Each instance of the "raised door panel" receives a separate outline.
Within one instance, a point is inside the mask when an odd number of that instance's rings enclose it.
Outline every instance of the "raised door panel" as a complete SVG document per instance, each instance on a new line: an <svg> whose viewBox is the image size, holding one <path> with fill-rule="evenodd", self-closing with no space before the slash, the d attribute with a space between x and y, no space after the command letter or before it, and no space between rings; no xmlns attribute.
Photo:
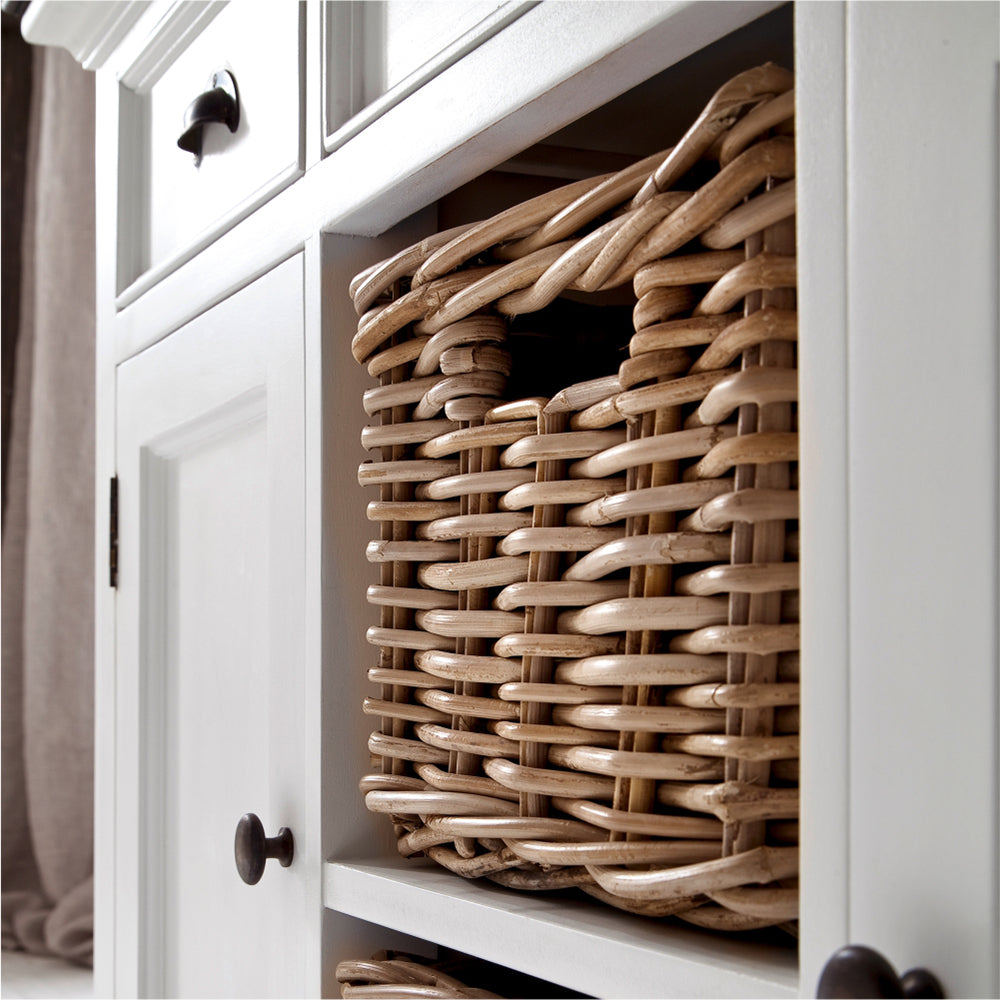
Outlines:
<svg viewBox="0 0 1000 1000"><path fill-rule="evenodd" d="M118 637L117 825L120 866L116 914L120 994L170 996L307 996L319 989L319 832L309 828L316 746L310 745L308 677L305 630L303 259L298 255L118 369L120 557ZM250 888L237 875L233 849L235 826L244 812L257 812L270 836L286 825L295 837L295 857L287 870L270 860L260 883ZM138 965L127 969L132 948Z"/></svg>

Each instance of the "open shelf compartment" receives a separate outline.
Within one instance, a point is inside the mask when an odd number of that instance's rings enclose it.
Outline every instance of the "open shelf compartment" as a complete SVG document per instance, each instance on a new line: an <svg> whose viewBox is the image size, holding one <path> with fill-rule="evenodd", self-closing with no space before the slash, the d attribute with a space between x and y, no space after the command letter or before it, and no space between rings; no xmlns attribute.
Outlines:
<svg viewBox="0 0 1000 1000"><path fill-rule="evenodd" d="M324 869L324 905L329 911L458 950L588 995L600 997L790 997L800 995L798 945L792 937L717 934L671 921L645 918L564 893L537 894L510 891L484 880L467 881L426 859L397 857L385 828L372 824L345 768L345 756L329 748L325 796L337 843ZM432 207L440 230L489 215L585 171L616 169L615 155L632 160L672 144L733 66L745 67L769 60L792 66L791 8L784 7L719 41L516 156L495 164L493 170L444 196ZM349 726L338 725L335 744L361 759L368 721L352 715ZM369 577L354 535L338 521L336 533L341 560L348 548L359 575ZM332 286L341 270L340 243L331 237L329 258L338 262L324 277ZM347 396L359 375L339 367L335 379ZM337 657L356 663L343 647L338 637ZM662 113L650 122L648 107L659 107ZM691 86L678 87L679 79L692 80ZM331 295L343 295L342 287L331 288ZM355 796L345 810L343 796ZM339 438L335 450L348 447Z"/></svg>

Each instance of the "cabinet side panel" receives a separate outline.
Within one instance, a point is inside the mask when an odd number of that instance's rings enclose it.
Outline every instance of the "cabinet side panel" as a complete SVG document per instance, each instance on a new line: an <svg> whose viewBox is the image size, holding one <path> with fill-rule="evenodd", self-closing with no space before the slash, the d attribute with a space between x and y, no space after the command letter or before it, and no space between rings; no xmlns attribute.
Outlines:
<svg viewBox="0 0 1000 1000"><path fill-rule="evenodd" d="M368 668L376 663L377 651L364 640L370 614L365 587L377 579L364 554L370 526L365 515L366 496L357 483L357 466L367 457L359 441L366 417L360 400L373 381L351 355L350 344L358 322L347 290L352 277L367 266L391 255L436 229L436 207L431 206L377 239L325 235L306 244L307 288L317 297L307 307L307 367L310 441L307 464L312 498L320 497L320 547L310 545L308 558L314 578L322 581L320 606L322 655L321 702L322 755L321 804L324 861L396 854L392 829L366 810L357 782L370 767L366 741L373 721L360 710ZM337 996L336 966L340 960L370 955L383 948L414 950L414 939L392 930L326 910L323 917L323 996Z"/></svg>
<svg viewBox="0 0 1000 1000"><path fill-rule="evenodd" d="M397 854L392 830L366 810L357 782L371 767L366 743L374 722L361 711L362 696L368 691L367 670L377 664L377 650L366 641L365 632L372 619L365 588L378 580L375 568L367 562L365 552L371 528L364 509L371 498L357 484L357 469L367 456L360 443L365 420L361 396L374 382L351 355L351 343L358 321L347 289L352 278L369 265L386 258L435 230L436 210L433 206L375 239L327 235L322 238L323 544L323 676L325 733L323 748L324 856L328 861Z"/></svg>
<svg viewBox="0 0 1000 1000"><path fill-rule="evenodd" d="M117 169L116 137L118 124L117 84L111 72L100 71L95 80L96 175L95 179L97 335L95 369L95 786L94 974L95 996L112 996L135 989L134 959L116 953L115 903L116 869L115 806L116 705L115 676L116 596L108 581L109 481L116 471L115 440L116 385L114 343L114 296L116 287Z"/></svg>

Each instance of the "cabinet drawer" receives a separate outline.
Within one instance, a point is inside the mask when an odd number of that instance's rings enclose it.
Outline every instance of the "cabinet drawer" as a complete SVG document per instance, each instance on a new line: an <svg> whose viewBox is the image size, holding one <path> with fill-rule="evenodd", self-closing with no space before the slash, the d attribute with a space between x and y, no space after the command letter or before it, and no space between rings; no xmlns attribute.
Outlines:
<svg viewBox="0 0 1000 1000"><path fill-rule="evenodd" d="M141 56L123 76L120 94L119 249L119 305L126 304L166 273L175 268L302 173L303 100L302 96L304 4L247 5L214 4L205 6L179 5L180 12L156 26ZM239 108L238 125L233 133L226 124L211 122L202 128L200 157L177 146L190 104L212 88L217 72L228 71L234 79Z"/></svg>

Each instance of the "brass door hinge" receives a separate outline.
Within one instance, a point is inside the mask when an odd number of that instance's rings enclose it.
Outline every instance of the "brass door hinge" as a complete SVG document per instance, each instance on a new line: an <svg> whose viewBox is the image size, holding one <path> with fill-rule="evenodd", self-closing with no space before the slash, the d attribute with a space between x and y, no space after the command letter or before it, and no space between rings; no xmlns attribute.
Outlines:
<svg viewBox="0 0 1000 1000"><path fill-rule="evenodd" d="M110 480L109 511L109 586L117 589L118 575L118 477L114 476Z"/></svg>

